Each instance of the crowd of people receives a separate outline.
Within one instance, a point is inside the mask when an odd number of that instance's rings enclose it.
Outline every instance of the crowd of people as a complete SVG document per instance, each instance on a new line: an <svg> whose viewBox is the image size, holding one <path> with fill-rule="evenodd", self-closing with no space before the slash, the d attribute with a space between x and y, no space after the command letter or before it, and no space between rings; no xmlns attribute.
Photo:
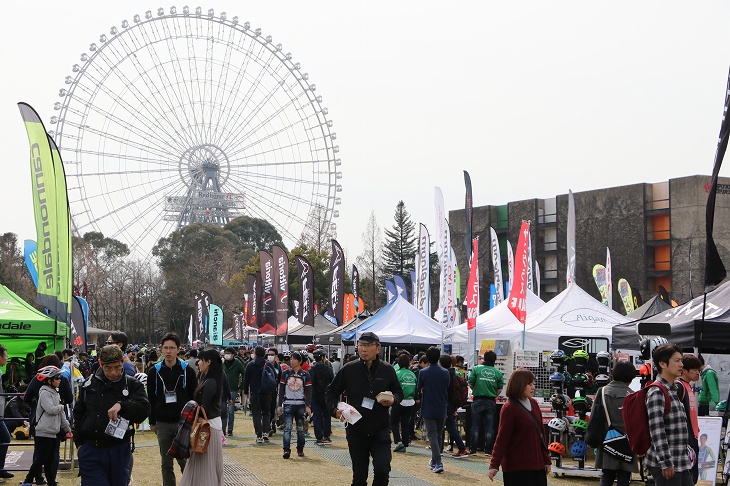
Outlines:
<svg viewBox="0 0 730 486"><path fill-rule="evenodd" d="M125 332L111 332L100 351L91 356L68 349L46 355L44 345L5 371L0 386L19 394L8 400L0 427L0 480L14 477L3 466L11 436L35 438L33 462L21 485L56 484L61 442L72 439L77 451L82 485L128 486L132 475L135 426L147 420L158 441L162 485L176 486L175 462L182 473L182 485L223 485L223 443L233 434L236 410L250 409L257 443L268 444L271 436L282 430L282 458L303 457L310 424L318 447L332 442L332 417L348 422L345 433L352 466L352 485L366 485L371 461L375 485L388 484L393 453L403 453L417 437L416 430L424 429L430 451L429 469L436 474L444 472L443 454L462 460L483 451L489 463L490 480L501 470L505 484L544 484L551 469L539 405L533 397L536 378L530 370L513 370L505 387L504 374L495 366L497 355L491 350L483 354L483 362L467 371L462 357L443 354L436 346L414 356L404 350L395 352L393 365L383 360L380 338L370 331L359 336L355 356L328 356L321 347L312 346L293 352L258 346L196 349L184 347L177 333L166 333L157 346L130 346ZM708 457L707 436L699 433L697 417L709 414L710 404L720 401L717 374L701 357L683 353L679 347L666 343L654 348L653 363L659 386L648 390L646 403L652 442L644 462L658 484L694 484L702 477L697 465ZM625 433L621 409L637 371L632 363L618 361L612 371L613 380L596 395L592 414L604 414L615 430ZM602 471L601 485L626 485L638 467L636 457L627 463L597 448L596 467ZM205 413L211 430L210 445L205 453L190 451L184 435L197 406ZM470 427L463 438L456 421L470 394ZM7 349L0 345L0 367L8 363ZM497 397L507 396L497 419ZM702 390L698 395L690 384L702 382ZM670 397L669 413L665 413L665 399Z"/></svg>

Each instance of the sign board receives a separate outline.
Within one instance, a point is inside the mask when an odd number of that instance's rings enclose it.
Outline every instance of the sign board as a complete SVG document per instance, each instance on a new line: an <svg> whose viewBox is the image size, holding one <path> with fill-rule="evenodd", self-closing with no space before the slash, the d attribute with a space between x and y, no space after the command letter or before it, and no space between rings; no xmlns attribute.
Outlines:
<svg viewBox="0 0 730 486"><path fill-rule="evenodd" d="M697 456L697 460L699 476L697 485L710 486L716 484L718 458L720 453L722 421L722 417L698 417L699 435L698 439L699 445L699 452ZM728 469L728 463L726 459L725 468Z"/></svg>
<svg viewBox="0 0 730 486"><path fill-rule="evenodd" d="M541 353L538 351L530 351L516 350L515 353L515 367L530 368L540 367Z"/></svg>

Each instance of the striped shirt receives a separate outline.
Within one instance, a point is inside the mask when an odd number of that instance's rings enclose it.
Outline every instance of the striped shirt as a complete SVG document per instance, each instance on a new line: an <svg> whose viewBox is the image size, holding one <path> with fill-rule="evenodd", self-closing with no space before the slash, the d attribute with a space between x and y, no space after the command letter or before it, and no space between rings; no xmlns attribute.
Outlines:
<svg viewBox="0 0 730 486"><path fill-rule="evenodd" d="M646 455L646 466L651 467L658 467L662 469L674 467L676 472L690 470L692 465L688 456L688 435L687 420L684 407L677 394L677 383L669 384L663 377L658 376L656 381L667 388L671 402L669 414L664 416L665 396L662 390L657 387L651 387L647 393L646 402L649 420L649 428L652 444Z"/></svg>

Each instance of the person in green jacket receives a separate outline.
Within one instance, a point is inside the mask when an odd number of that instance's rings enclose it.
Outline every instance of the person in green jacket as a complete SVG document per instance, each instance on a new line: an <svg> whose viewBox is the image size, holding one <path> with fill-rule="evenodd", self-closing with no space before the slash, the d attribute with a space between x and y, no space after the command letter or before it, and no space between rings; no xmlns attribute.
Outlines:
<svg viewBox="0 0 730 486"><path fill-rule="evenodd" d="M484 428L484 438L485 442L484 449L486 455L491 455L495 437L494 430L494 420L496 412L496 398L501 392L504 385L503 373L494 366L497 357L495 351L485 351L483 364L474 367L469 374L468 383L472 390L473 400L471 407L470 449L469 454L474 456L477 452L477 445L480 429Z"/></svg>
<svg viewBox="0 0 730 486"><path fill-rule="evenodd" d="M702 366L700 374L702 382L702 387L697 399L698 401L698 416L708 416L710 409L710 401L716 404L720 401L719 390L719 384L716 372L709 365L705 365L705 361L701 354L698 357L702 364Z"/></svg>
<svg viewBox="0 0 730 486"><path fill-rule="evenodd" d="M399 403L392 406L391 409L390 424L394 442L396 443L395 452L405 452L409 444L410 432L409 425L412 414L415 412L415 401L417 381L416 374L409 370L410 356L406 353L401 353L398 357L398 368L396 375L403 391L403 400Z"/></svg>
<svg viewBox="0 0 730 486"><path fill-rule="evenodd" d="M235 351L233 347L227 347L224 352L224 363L223 368L229 383L232 398L227 405L227 413L221 413L223 429L225 435L227 426L229 436L233 436L235 404L235 398L243 388L243 381L245 373L244 365L238 359L234 359Z"/></svg>

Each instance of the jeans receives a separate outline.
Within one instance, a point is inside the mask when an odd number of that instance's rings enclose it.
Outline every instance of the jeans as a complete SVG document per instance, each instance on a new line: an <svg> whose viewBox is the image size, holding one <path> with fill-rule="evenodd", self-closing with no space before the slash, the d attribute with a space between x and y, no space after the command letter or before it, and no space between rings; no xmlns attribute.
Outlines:
<svg viewBox="0 0 730 486"><path fill-rule="evenodd" d="M331 434L331 417L323 403L321 405L316 398L312 402L313 425L316 439L321 441L324 437L329 438Z"/></svg>
<svg viewBox="0 0 730 486"><path fill-rule="evenodd" d="M390 434L388 429L384 429L365 436L353 435L347 434L348 448L352 464L353 476L351 486L367 486L368 471L370 459L372 456L374 478L373 476L372 486L384 486L388 485L389 479L390 465L392 458Z"/></svg>
<svg viewBox="0 0 730 486"><path fill-rule="evenodd" d="M304 426L304 422L306 419L305 405L291 405L283 404L283 411L284 423L283 446L283 450L290 450L291 435L292 429L292 422L294 418L296 420L297 442L297 450L303 449L305 443Z"/></svg>
<svg viewBox="0 0 730 486"><path fill-rule="evenodd" d="M235 401L230 403L226 400L221 400L221 410L222 432L225 436L227 429L229 435L232 435L234 426Z"/></svg>
<svg viewBox="0 0 730 486"><path fill-rule="evenodd" d="M176 486L176 479L174 469L174 458L167 453L177 432L177 423L156 422L157 433L157 437L161 459L161 470L163 486ZM186 460L182 459L176 459L181 471L184 471Z"/></svg>
<svg viewBox="0 0 730 486"><path fill-rule="evenodd" d="M617 470L609 469L602 469L602 475L600 481L600 486L613 486L614 480L617 482L617 486L629 486L631 475L630 471Z"/></svg>
<svg viewBox="0 0 730 486"><path fill-rule="evenodd" d="M455 442L457 446L459 451L463 451L466 447L461 436L458 431L456 425L456 421L455 417L456 409L448 406L447 412L447 416L445 422L446 431L448 432L450 440Z"/></svg>
<svg viewBox="0 0 730 486"><path fill-rule="evenodd" d="M656 486L694 486L694 484L690 470L675 472L675 475L670 479L665 479L662 474L662 469L658 467L649 467L649 473L653 476Z"/></svg>
<svg viewBox="0 0 730 486"><path fill-rule="evenodd" d="M411 429L409 427L415 408L414 406L406 407L396 404L391 407L390 425L393 436L393 440L396 444L402 442L404 446L408 446L410 442Z"/></svg>
<svg viewBox="0 0 730 486"><path fill-rule="evenodd" d="M264 433L268 434L269 430L270 416L270 406L271 394L261 394L257 395L251 394L249 396L249 400L256 437L261 438Z"/></svg>
<svg viewBox="0 0 730 486"><path fill-rule="evenodd" d="M491 454L494 441L494 432L493 428L496 409L496 403L495 399L489 398L480 398L474 400L471 406L470 451L476 451L478 447L478 438L480 429L484 428L484 432L485 444L484 451Z"/></svg>
<svg viewBox="0 0 730 486"><path fill-rule="evenodd" d="M433 464L441 463L441 440L445 419L436 419L424 418L428 438L432 457L431 459Z"/></svg>
<svg viewBox="0 0 730 486"><path fill-rule="evenodd" d="M54 457L55 445L57 441L56 437L51 438L41 437L35 437L34 450L34 455L33 462L25 478L25 483L33 483L36 477L41 474L41 469L45 467L48 486L57 486L55 473L53 471L56 457Z"/></svg>

